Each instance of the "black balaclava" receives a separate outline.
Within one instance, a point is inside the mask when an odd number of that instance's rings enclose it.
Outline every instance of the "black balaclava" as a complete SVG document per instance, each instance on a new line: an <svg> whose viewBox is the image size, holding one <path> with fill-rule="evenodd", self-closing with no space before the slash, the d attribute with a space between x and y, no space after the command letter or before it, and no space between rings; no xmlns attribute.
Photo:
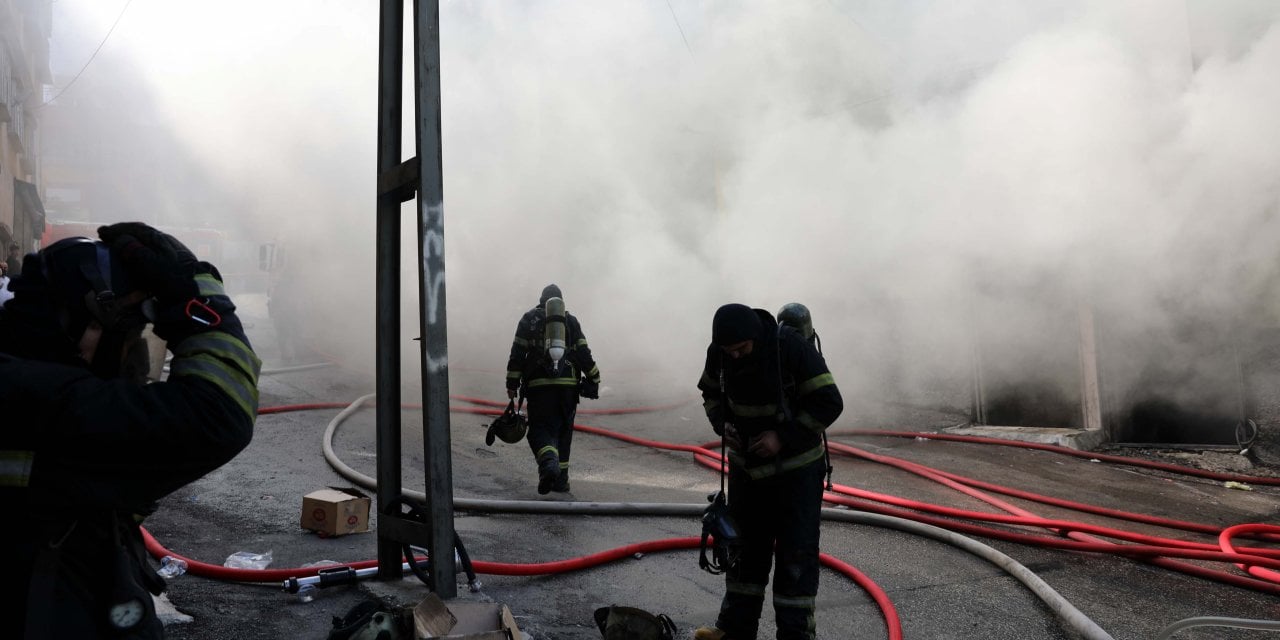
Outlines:
<svg viewBox="0 0 1280 640"><path fill-rule="evenodd" d="M134 291L127 275L117 261L99 251L100 243L81 238L57 242L38 253L28 255L24 261L22 273L10 285L15 297L6 304L0 316L0 351L28 359L83 365L79 357L79 342L86 328L95 317L87 301L98 292L94 288L106 285L121 299ZM108 322L100 317L103 333L89 367L98 377L109 378L121 376L123 353L140 341L140 333L146 322L137 304L116 310Z"/></svg>
<svg viewBox="0 0 1280 640"><path fill-rule="evenodd" d="M712 343L717 346L724 346L736 344L749 340L758 340L762 335L764 327L757 313L751 308L745 305L733 303L721 306L716 312L713 319L712 336Z"/></svg>
<svg viewBox="0 0 1280 640"><path fill-rule="evenodd" d="M549 284L542 290L539 301L539 307L544 306L547 300L553 297L563 298L560 288L554 284Z"/></svg>

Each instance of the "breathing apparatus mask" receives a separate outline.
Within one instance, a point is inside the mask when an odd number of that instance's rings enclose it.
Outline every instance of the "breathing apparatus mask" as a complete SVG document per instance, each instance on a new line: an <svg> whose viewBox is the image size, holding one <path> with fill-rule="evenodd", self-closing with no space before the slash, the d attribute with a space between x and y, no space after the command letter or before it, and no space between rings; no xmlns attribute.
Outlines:
<svg viewBox="0 0 1280 640"><path fill-rule="evenodd" d="M715 576L735 569L741 557L741 542L737 525L730 513L725 491L722 489L708 496L709 505L704 511L702 518L702 530L700 548L699 567ZM708 558L708 548L712 557Z"/></svg>
<svg viewBox="0 0 1280 640"><path fill-rule="evenodd" d="M16 297L5 306L6 350L18 356L33 359L65 361L80 357L94 374L103 378L128 378L142 383L148 372L149 360L143 330L154 317L154 303L149 294L136 288L123 268L113 257L106 244L78 236L61 240L29 257L22 274L11 286Z"/></svg>

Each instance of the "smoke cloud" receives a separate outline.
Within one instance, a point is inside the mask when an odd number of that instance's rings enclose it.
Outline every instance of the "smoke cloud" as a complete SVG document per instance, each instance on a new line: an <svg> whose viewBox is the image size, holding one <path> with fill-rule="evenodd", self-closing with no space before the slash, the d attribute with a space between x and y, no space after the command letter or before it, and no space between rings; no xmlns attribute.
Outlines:
<svg viewBox="0 0 1280 640"><path fill-rule="evenodd" d="M1113 400L1132 403L1141 384L1176 397L1175 372L1253 329L1280 323L1280 157L1279 10L1270 2L973 2L840 0L712 5L674 0L669 4L647 2L443 2L441 9L444 186L451 366L491 370L497 394L511 331L546 283L558 283L599 359L606 383L639 377L674 398L692 394L715 307L732 300L775 311L789 301L808 305L854 421L877 415L884 401L943 405L966 411L976 351L992 379L1038 379L1060 386L1064 361L1074 367L1081 317L1094 322ZM370 367L373 359L373 252L378 10L368 3L140 3L130 8L99 56L126 66L145 81L171 143L230 198L224 222L260 242L282 242L323 325L310 330L327 348ZM55 40L55 71L70 76L119 9L63 0ZM405 210L406 355L416 356L416 252L412 202ZM407 106L406 156L413 154L411 102Z"/></svg>

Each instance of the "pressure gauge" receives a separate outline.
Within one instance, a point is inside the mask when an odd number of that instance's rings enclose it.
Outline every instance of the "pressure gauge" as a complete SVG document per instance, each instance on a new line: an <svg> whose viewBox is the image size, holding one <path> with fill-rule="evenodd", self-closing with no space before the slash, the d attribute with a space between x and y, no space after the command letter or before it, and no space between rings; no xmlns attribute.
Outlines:
<svg viewBox="0 0 1280 640"><path fill-rule="evenodd" d="M109 621L113 627L119 630L128 630L138 625L142 620L145 614L145 608L143 602L137 598L133 598L112 606L109 611Z"/></svg>

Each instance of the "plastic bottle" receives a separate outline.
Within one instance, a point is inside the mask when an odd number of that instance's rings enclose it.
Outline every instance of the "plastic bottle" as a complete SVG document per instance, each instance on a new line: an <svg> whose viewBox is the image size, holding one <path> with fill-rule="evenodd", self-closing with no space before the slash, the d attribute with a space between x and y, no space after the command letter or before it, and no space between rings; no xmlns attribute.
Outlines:
<svg viewBox="0 0 1280 640"><path fill-rule="evenodd" d="M185 573L188 567L187 561L171 556L165 556L161 561L161 565L156 573L167 580L181 575Z"/></svg>

